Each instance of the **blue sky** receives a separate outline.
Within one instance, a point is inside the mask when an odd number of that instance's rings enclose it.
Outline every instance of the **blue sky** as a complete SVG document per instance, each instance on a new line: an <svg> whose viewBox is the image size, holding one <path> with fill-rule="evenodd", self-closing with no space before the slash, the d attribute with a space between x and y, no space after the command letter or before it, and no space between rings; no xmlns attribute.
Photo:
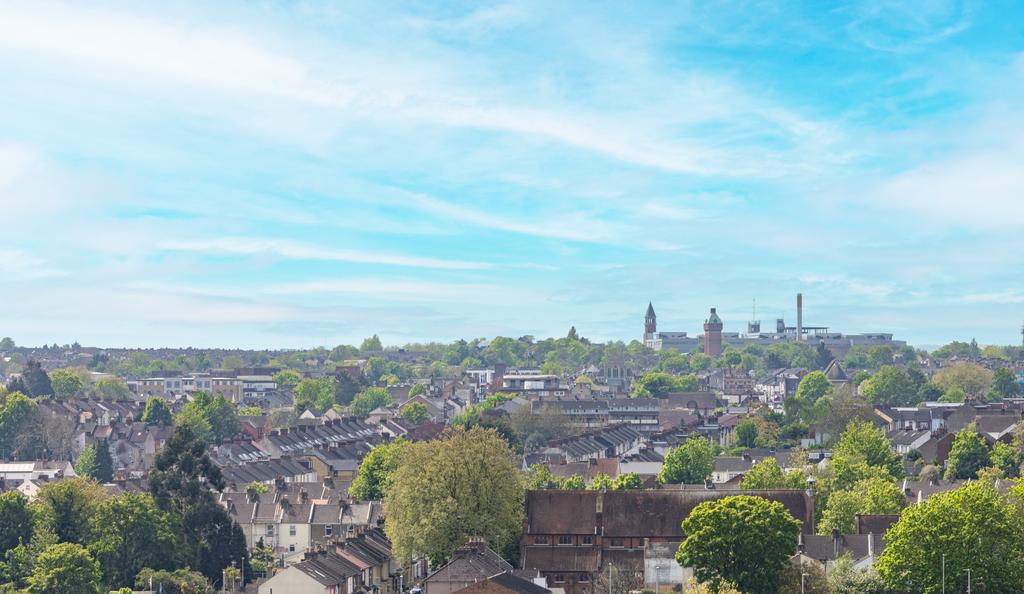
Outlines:
<svg viewBox="0 0 1024 594"><path fill-rule="evenodd" d="M0 273L4 277L0 332L26 344L79 341L97 345L296 347L354 342L377 332L387 344L498 335L563 335L572 324L591 339L636 339L648 300L657 308L661 329L697 332L708 307L717 305L728 330L740 330L756 297L760 319L794 318L794 293L805 293L805 321L848 332L890 331L919 345L976 337L981 343L1018 343L1024 303L1024 4L970 1L581 3L523 2L124 2L58 3L16 0L0 4Z"/></svg>

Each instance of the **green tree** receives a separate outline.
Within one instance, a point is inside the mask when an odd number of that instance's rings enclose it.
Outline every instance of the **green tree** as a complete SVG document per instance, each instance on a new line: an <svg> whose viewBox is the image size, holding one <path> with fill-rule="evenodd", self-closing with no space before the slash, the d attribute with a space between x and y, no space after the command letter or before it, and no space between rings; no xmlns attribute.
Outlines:
<svg viewBox="0 0 1024 594"><path fill-rule="evenodd" d="M695 437L688 440L681 445L670 450L666 456L663 466L658 476L658 481L663 484L695 484L702 483L711 476L713 470L714 448L708 440L700 437Z"/></svg>
<svg viewBox="0 0 1024 594"><path fill-rule="evenodd" d="M628 490L639 489L643 487L643 481L638 473L632 472L628 473L620 474L614 479L612 486L612 490Z"/></svg>
<svg viewBox="0 0 1024 594"><path fill-rule="evenodd" d="M871 367L878 368L884 365L892 365L893 361L893 350L887 345L876 345L878 346L871 347L868 352L868 362Z"/></svg>
<svg viewBox="0 0 1024 594"><path fill-rule="evenodd" d="M165 513L159 510L151 496L146 493L126 493L101 502L92 519L92 538L88 546L91 553L99 563L106 584L111 587L133 583L135 576L144 568L170 568L175 566L174 553L178 546L175 533Z"/></svg>
<svg viewBox="0 0 1024 594"><path fill-rule="evenodd" d="M884 432L867 422L854 421L850 423L842 435L834 453L833 459L844 457L850 460L862 460L869 466L880 467L893 477L900 477L903 472L902 465L897 454L893 453L891 443Z"/></svg>
<svg viewBox="0 0 1024 594"><path fill-rule="evenodd" d="M818 525L818 534L829 534L833 529L845 534L856 533L856 514L897 514L904 508L906 501L903 492L893 481L876 477L860 480L848 490L841 490L830 494L821 520Z"/></svg>
<svg viewBox="0 0 1024 594"><path fill-rule="evenodd" d="M425 405L419 402L413 402L402 407L399 416L403 419L417 425L421 424L429 420L429 412Z"/></svg>
<svg viewBox="0 0 1024 594"><path fill-rule="evenodd" d="M967 396L975 400L982 400L992 384L993 373L979 364L967 362L961 362L951 366L943 367L933 375L932 381L947 391L954 386L961 388Z"/></svg>
<svg viewBox="0 0 1024 594"><path fill-rule="evenodd" d="M830 382L823 372L819 371L815 371L808 374L801 379L796 393L796 397L804 402L814 404L819 399L829 393L832 387Z"/></svg>
<svg viewBox="0 0 1024 594"><path fill-rule="evenodd" d="M967 568L971 569L972 589L979 592L1017 592L1024 581L1024 527L1015 510L991 486L978 482L969 484L949 492L934 494L921 503L905 508L898 521L886 534L886 547L876 560L875 567L889 588L896 591L936 594L942 591L942 572L944 566L947 592L966 592Z"/></svg>
<svg viewBox="0 0 1024 594"><path fill-rule="evenodd" d="M124 381L118 378L108 377L99 380L92 386L91 393L94 398L107 401L118 401L127 400L130 395L130 391Z"/></svg>
<svg viewBox="0 0 1024 594"><path fill-rule="evenodd" d="M273 374L272 378L279 388L285 390L293 389L302 379L301 374L294 370L290 369L284 369Z"/></svg>
<svg viewBox="0 0 1024 594"><path fill-rule="evenodd" d="M633 398L665 398L671 393L696 391L699 387L699 382L694 375L675 376L662 372L649 372L642 375L637 379L633 394Z"/></svg>
<svg viewBox="0 0 1024 594"><path fill-rule="evenodd" d="M949 455L946 475L946 479L972 479L977 478L978 471L991 465L990 453L983 439L977 432L976 425L971 423L955 435Z"/></svg>
<svg viewBox="0 0 1024 594"><path fill-rule="evenodd" d="M16 348L15 341L9 337L3 337L0 341L0 351L10 351Z"/></svg>
<svg viewBox="0 0 1024 594"><path fill-rule="evenodd" d="M785 473L774 457L766 457L752 466L750 470L744 475L740 485L741 489L750 489L755 490L787 488L792 489L803 489L806 478L802 472L795 470Z"/></svg>
<svg viewBox="0 0 1024 594"><path fill-rule="evenodd" d="M412 444L403 452L384 500L384 510L388 519L385 530L399 559L408 559L415 554L425 555L434 562L446 559L452 551L472 537L484 537L493 549L501 551L517 542L522 529L524 489L512 452L496 431L478 428L457 430L440 439Z"/></svg>
<svg viewBox="0 0 1024 594"><path fill-rule="evenodd" d="M135 587L139 590L148 590L151 583L154 588L162 589L164 594L205 594L214 590L204 575L198 572L182 569L171 571L146 568L139 572L136 578Z"/></svg>
<svg viewBox="0 0 1024 594"><path fill-rule="evenodd" d="M350 410L353 415L365 418L376 408L390 406L393 402L390 392L385 388L377 387L371 387L358 394L353 400L350 406Z"/></svg>
<svg viewBox="0 0 1024 594"><path fill-rule="evenodd" d="M1005 478L1016 478L1020 476L1021 465L1024 464L1024 456L1019 448L1007 444L1002 442L994 442L991 452L991 461L992 465L998 467Z"/></svg>
<svg viewBox="0 0 1024 594"><path fill-rule="evenodd" d="M295 410L300 413L309 408L316 407L322 410L330 409L335 402L335 387L333 378L323 377L312 379L302 379L295 387Z"/></svg>
<svg viewBox="0 0 1024 594"><path fill-rule="evenodd" d="M680 546L676 558L680 565L694 568L695 577L715 590L724 584L733 584L742 592L775 592L778 588L780 575L796 548L800 525L780 502L771 502L760 497L738 495L704 502L695 507L681 525L686 538Z"/></svg>
<svg viewBox="0 0 1024 594"><path fill-rule="evenodd" d="M38 524L53 532L58 541L85 545L89 540L91 519L105 492L101 486L90 478L74 477L44 484L40 490L35 505L35 517Z"/></svg>
<svg viewBox="0 0 1024 594"><path fill-rule="evenodd" d="M596 474L588 487L588 490L601 491L614 491L614 482L612 478L605 473L601 472Z"/></svg>
<svg viewBox="0 0 1024 594"><path fill-rule="evenodd" d="M77 373L69 369L57 369L50 374L50 379L54 395L58 398L63 399L69 399L78 396L84 388L84 383Z"/></svg>
<svg viewBox="0 0 1024 594"><path fill-rule="evenodd" d="M221 362L221 368L228 370L238 369L245 366L245 362L240 355L227 355Z"/></svg>
<svg viewBox="0 0 1024 594"><path fill-rule="evenodd" d="M526 490L537 490L554 489L559 488L559 484L552 474L548 465L543 463L537 463L532 465L526 477L525 486Z"/></svg>
<svg viewBox="0 0 1024 594"><path fill-rule="evenodd" d="M162 398L155 397L149 399L146 404L143 414L140 420L148 425L158 425L169 426L173 424L173 416L171 411L167 404Z"/></svg>
<svg viewBox="0 0 1024 594"><path fill-rule="evenodd" d="M188 425L179 425L156 457L154 467L149 476L149 490L160 509L170 515L173 525L180 526L179 533L183 545L182 560L184 564L199 571L214 584L220 584L223 569L239 559L246 575L251 575L248 566L248 552L244 534L225 509L216 502L211 489L221 490L225 486L220 468L209 458L206 442L192 432Z"/></svg>
<svg viewBox="0 0 1024 594"><path fill-rule="evenodd" d="M0 391L0 459L8 458L18 455L25 447L26 437L30 437L34 427L33 423L38 417L38 405L32 400L22 393L16 391L5 395Z"/></svg>
<svg viewBox="0 0 1024 594"><path fill-rule="evenodd" d="M33 572L28 581L30 594L100 594L100 566L83 546L72 543L61 543L50 546L43 551L35 562Z"/></svg>
<svg viewBox="0 0 1024 594"><path fill-rule="evenodd" d="M565 490L582 490L586 488L586 483L584 478L578 474L574 474L564 479L561 483L558 488Z"/></svg>
<svg viewBox="0 0 1024 594"><path fill-rule="evenodd" d="M27 500L21 493L14 489L0 493L0 559L2 559L5 553L22 543L28 543L32 535L34 523L32 513Z"/></svg>
<svg viewBox="0 0 1024 594"><path fill-rule="evenodd" d="M1000 367L994 372L992 382L987 397L989 401L998 401L1004 398L1019 397L1021 393L1020 385L1016 381L1014 374L1008 368Z"/></svg>
<svg viewBox="0 0 1024 594"><path fill-rule="evenodd" d="M95 479L96 469L96 446L92 443L83 448L79 456L74 465L75 473L80 476L91 478Z"/></svg>
<svg viewBox="0 0 1024 594"><path fill-rule="evenodd" d="M849 555L844 555L836 560L828 570L827 577L831 594L890 594L884 583L874 570L862 571L856 568L852 559Z"/></svg>
<svg viewBox="0 0 1024 594"><path fill-rule="evenodd" d="M53 394L53 390L50 379L46 372L42 368L41 363L35 360L29 359L26 363L21 376L21 381L26 390L26 394L33 397L44 396L48 396Z"/></svg>
<svg viewBox="0 0 1024 594"><path fill-rule="evenodd" d="M748 448L755 447L758 435L756 423L752 419L746 418L739 422L736 426L737 445Z"/></svg>
<svg viewBox="0 0 1024 594"><path fill-rule="evenodd" d="M426 389L424 385L419 383L415 383L409 390L408 397L411 398L426 393Z"/></svg>
<svg viewBox="0 0 1024 594"><path fill-rule="evenodd" d="M174 419L174 424L176 428L187 427L191 433L204 441L210 441L213 437L212 428L209 422L203 413L198 407L186 405Z"/></svg>
<svg viewBox="0 0 1024 594"><path fill-rule="evenodd" d="M179 416L183 415L190 420L202 417L210 427L209 437L219 442L235 436L240 432L241 426L233 405L222 395L213 395L204 391L199 391L194 394L193 400L186 404ZM201 433L200 429L197 433Z"/></svg>
<svg viewBox="0 0 1024 594"><path fill-rule="evenodd" d="M383 500L391 481L391 478L398 466L399 458L410 442L400 437L390 442L375 447L362 459L355 478L349 488L349 495L358 501Z"/></svg>
<svg viewBox="0 0 1024 594"><path fill-rule="evenodd" d="M863 382L859 389L871 404L882 406L910 406L918 404L918 390L907 373L901 369L886 365L880 368L878 372Z"/></svg>
<svg viewBox="0 0 1024 594"><path fill-rule="evenodd" d="M692 371L699 371L709 369L712 364L712 359L703 353L699 352L695 352L690 355L690 367Z"/></svg>
<svg viewBox="0 0 1024 594"><path fill-rule="evenodd" d="M374 334L374 335L363 340L359 348L361 353L373 353L380 352L384 350L382 343L378 335Z"/></svg>
<svg viewBox="0 0 1024 594"><path fill-rule="evenodd" d="M961 403L965 402L967 395L961 387L954 385L949 388L938 398L938 402L947 403Z"/></svg>

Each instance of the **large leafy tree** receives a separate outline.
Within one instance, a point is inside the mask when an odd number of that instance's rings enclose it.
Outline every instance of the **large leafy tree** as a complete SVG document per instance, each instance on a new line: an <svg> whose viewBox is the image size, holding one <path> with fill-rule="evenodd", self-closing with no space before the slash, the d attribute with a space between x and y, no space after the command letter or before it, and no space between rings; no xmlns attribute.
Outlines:
<svg viewBox="0 0 1024 594"><path fill-rule="evenodd" d="M735 430L737 439L737 445L749 448L755 447L758 436L757 424L751 419L747 418L738 423Z"/></svg>
<svg viewBox="0 0 1024 594"><path fill-rule="evenodd" d="M802 472L794 470L785 474L774 457L768 457L756 463L744 476L739 487L743 489L769 489L784 488L799 489L803 487L806 480L805 476Z"/></svg>
<svg viewBox="0 0 1024 594"><path fill-rule="evenodd" d="M934 374L932 381L946 390L954 387L959 387L971 398L977 400L982 399L992 384L993 373L979 364L967 362L961 362L941 369Z"/></svg>
<svg viewBox="0 0 1024 594"><path fill-rule="evenodd" d="M88 545L90 551L100 564L105 583L108 587L131 586L137 573L144 568L171 568L175 566L177 546L176 533L173 529L166 513L158 509L152 497L146 493L127 493L106 500L99 504L92 519L92 537Z"/></svg>
<svg viewBox="0 0 1024 594"><path fill-rule="evenodd" d="M991 465L990 452L982 437L978 435L975 424L971 423L955 435L949 455L946 473L946 479L977 479L978 471Z"/></svg>
<svg viewBox="0 0 1024 594"><path fill-rule="evenodd" d="M989 485L977 481L952 491L933 495L921 503L907 508L902 513L900 519L886 534L886 547L874 565L891 590L936 594L941 591L943 556L945 560L946 592L966 592L967 568L971 570L972 590L979 592L1017 592L1024 583L1024 527L1015 509Z"/></svg>
<svg viewBox="0 0 1024 594"><path fill-rule="evenodd" d="M402 419L417 425L424 423L430 418L429 412L425 405L419 402L412 402L402 408L399 415Z"/></svg>
<svg viewBox="0 0 1024 594"><path fill-rule="evenodd" d="M830 494L821 520L818 525L819 534L829 534L834 529L847 534L854 533L856 529L856 514L898 514L906 504L905 496L899 487L893 481L878 477L872 477L856 482L851 489L837 491Z"/></svg>
<svg viewBox="0 0 1024 594"><path fill-rule="evenodd" d="M516 543L522 528L524 489L512 452L497 431L477 427L467 430L456 430L442 439L411 444L403 451L384 500L384 509L388 519L385 529L399 558L407 559L416 554L427 555L434 563L447 558L453 550L473 537L484 537L492 548L501 551Z"/></svg>
<svg viewBox="0 0 1024 594"><path fill-rule="evenodd" d="M801 400L810 404L814 403L819 399L829 393L832 387L830 382L824 373L820 371L816 371L808 374L801 379L796 393L796 397Z"/></svg>
<svg viewBox="0 0 1024 594"><path fill-rule="evenodd" d="M118 378L108 377L99 380L94 384L91 390L92 395L100 400L113 401L127 400L130 395L130 391L125 382Z"/></svg>
<svg viewBox="0 0 1024 594"><path fill-rule="evenodd" d="M173 424L173 416L168 404L161 398L155 397L149 399L146 404L143 414L140 420L148 425L158 425L169 426Z"/></svg>
<svg viewBox="0 0 1024 594"><path fill-rule="evenodd" d="M307 409L315 407L321 410L326 410L332 407L335 401L335 380L329 377L309 378L301 380L294 388L295 398L295 411L301 413Z"/></svg>
<svg viewBox="0 0 1024 594"><path fill-rule="evenodd" d="M31 450L31 431L33 424L38 417L38 406L34 401L20 392L12 392L5 395L0 393L0 459L15 457L24 452Z"/></svg>
<svg viewBox="0 0 1024 594"><path fill-rule="evenodd" d="M701 483L711 476L713 470L714 448L708 440L700 437L695 437L688 440L681 445L669 451L665 458L663 466L658 476L658 481L663 484L694 484Z"/></svg>
<svg viewBox="0 0 1024 594"><path fill-rule="evenodd" d="M769 501L760 497L739 495L705 502L695 507L681 525L686 537L676 555L677 561L685 567L693 567L697 579L708 584L714 589L724 584L733 584L742 592L775 592L778 588L780 575L796 548L800 522L793 518L781 503Z"/></svg>
<svg viewBox="0 0 1024 594"><path fill-rule="evenodd" d="M366 417L375 409L379 407L392 405L393 401L389 391L385 388L379 387L371 387L358 394L353 400L350 407L352 414L361 417Z"/></svg>
<svg viewBox="0 0 1024 594"><path fill-rule="evenodd" d="M237 435L240 430L240 423L233 405L221 394L213 395L204 391L198 391L191 402L184 407L181 414L202 417L209 425L211 438L219 442Z"/></svg>
<svg viewBox="0 0 1024 594"><path fill-rule="evenodd" d="M3 558L4 553L22 543L28 543L32 535L34 523L32 513L27 500L21 493L15 490L11 490L0 493L0 558Z"/></svg>
<svg viewBox="0 0 1024 594"><path fill-rule="evenodd" d="M67 368L54 370L50 375L51 384L54 396L61 399L68 399L79 395L84 388L84 383L79 375L72 370Z"/></svg>
<svg viewBox="0 0 1024 594"><path fill-rule="evenodd" d="M917 404L919 400L918 389L908 374L901 369L888 365L884 365L876 373L861 384L860 390L871 404L883 406L908 406Z"/></svg>
<svg viewBox="0 0 1024 594"><path fill-rule="evenodd" d="M44 396L48 396L53 394L53 388L49 377L38 361L29 359L26 363L21 377L21 381L28 395L33 397Z"/></svg>
<svg viewBox="0 0 1024 594"><path fill-rule="evenodd" d="M676 376L661 372L649 372L642 375L637 379L633 394L633 398L666 398L670 393L696 391L699 387L699 383L696 377L692 375Z"/></svg>
<svg viewBox="0 0 1024 594"><path fill-rule="evenodd" d="M48 530L53 532L59 541L78 544L86 544L89 540L92 517L104 494L104 489L91 478L73 477L46 484L40 489L35 506L37 522Z"/></svg>
<svg viewBox="0 0 1024 594"><path fill-rule="evenodd" d="M109 483L113 478L113 460L111 455L108 441L104 439L97 443L86 446L82 451L75 465L75 470L78 475L91 478L102 484Z"/></svg>
<svg viewBox="0 0 1024 594"><path fill-rule="evenodd" d="M149 477L149 489L160 509L171 514L171 521L181 527L180 534L184 546L183 562L200 571L212 582L219 583L222 577L222 570L231 565L231 561L240 562L246 567L245 575L250 575L248 568L248 553L242 530L215 500L211 489L221 490L225 486L221 471L208 456L206 442L194 434L188 426L177 426L174 433L157 455L154 468Z"/></svg>
<svg viewBox="0 0 1024 594"><path fill-rule="evenodd" d="M349 494L355 499L364 501L371 500L382 500L390 484L392 476L398 466L400 454L410 444L407 440L399 438L388 443L380 445L371 450L361 462L356 476L349 488Z"/></svg>
<svg viewBox="0 0 1024 594"><path fill-rule="evenodd" d="M843 433L835 450L834 457L845 457L850 460L862 460L868 465L882 468L895 478L902 475L902 465L897 454L892 451L892 444L883 431L875 427L870 422L852 421Z"/></svg>
<svg viewBox="0 0 1024 594"><path fill-rule="evenodd" d="M1021 386L1017 383L1013 372L1006 368L1001 367L994 372L991 386L988 393L988 400L993 401L997 401L1006 398L1021 396Z"/></svg>
<svg viewBox="0 0 1024 594"><path fill-rule="evenodd" d="M99 594L101 578L99 565L82 545L70 543L59 543L46 548L35 561L32 575L28 578L30 594Z"/></svg>

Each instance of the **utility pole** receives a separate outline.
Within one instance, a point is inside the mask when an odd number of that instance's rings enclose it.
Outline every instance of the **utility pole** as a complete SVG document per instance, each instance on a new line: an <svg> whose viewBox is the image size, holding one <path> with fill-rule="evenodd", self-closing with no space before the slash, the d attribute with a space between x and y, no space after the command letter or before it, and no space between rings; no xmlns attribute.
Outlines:
<svg viewBox="0 0 1024 594"><path fill-rule="evenodd" d="M805 577L809 574L801 572L801 594L805 594Z"/></svg>
<svg viewBox="0 0 1024 594"><path fill-rule="evenodd" d="M971 594L971 571L969 567L966 571L967 571L967 577L968 575L967 584L967 594Z"/></svg>
<svg viewBox="0 0 1024 594"><path fill-rule="evenodd" d="M942 594L945 594L945 566L946 554L942 554Z"/></svg>

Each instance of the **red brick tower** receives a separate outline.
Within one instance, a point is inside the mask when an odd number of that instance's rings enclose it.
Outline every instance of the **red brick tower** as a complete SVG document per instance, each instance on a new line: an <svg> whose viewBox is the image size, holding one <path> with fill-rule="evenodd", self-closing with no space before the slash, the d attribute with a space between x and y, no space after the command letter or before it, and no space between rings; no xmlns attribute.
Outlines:
<svg viewBox="0 0 1024 594"><path fill-rule="evenodd" d="M710 310L710 315L704 324L704 353L710 357L715 358L719 357L722 352L722 336L723 324L716 312L716 308L712 307Z"/></svg>

